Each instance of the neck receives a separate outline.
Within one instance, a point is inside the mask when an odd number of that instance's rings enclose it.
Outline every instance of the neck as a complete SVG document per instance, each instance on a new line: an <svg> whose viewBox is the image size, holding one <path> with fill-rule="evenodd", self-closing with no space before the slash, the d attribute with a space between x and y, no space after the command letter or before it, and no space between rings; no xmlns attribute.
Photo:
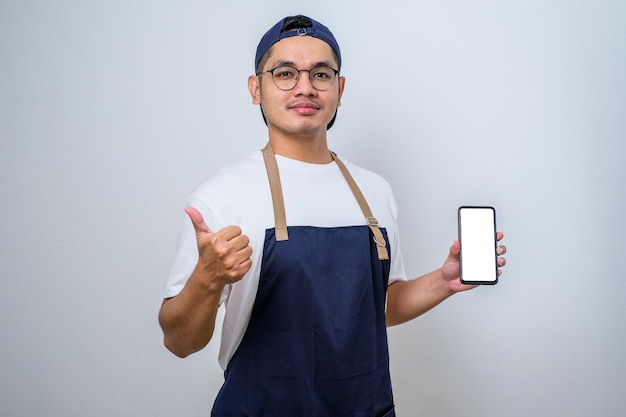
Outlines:
<svg viewBox="0 0 626 417"><path fill-rule="evenodd" d="M326 131L323 135L307 136L289 136L277 134L270 131L269 141L275 154L308 163L323 164L331 162L332 158L327 143Z"/></svg>

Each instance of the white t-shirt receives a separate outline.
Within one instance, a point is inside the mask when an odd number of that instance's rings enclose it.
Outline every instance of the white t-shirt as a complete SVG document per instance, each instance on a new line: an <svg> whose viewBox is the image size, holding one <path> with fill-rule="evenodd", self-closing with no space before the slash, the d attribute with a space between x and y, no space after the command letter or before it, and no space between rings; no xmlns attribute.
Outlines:
<svg viewBox="0 0 626 417"><path fill-rule="evenodd" d="M253 250L251 268L241 281L226 287L221 299L226 309L222 332L219 362L224 370L244 335L255 299L259 278L266 230L274 227L274 215L268 179L261 151L257 151L235 165L223 169L197 189L188 200L188 204L199 210L209 228L215 232L228 225L238 225L250 239L250 245ZM276 155L285 204L287 226L337 227L367 224L362 212L345 179L334 162L327 164L312 164L290 159ZM397 206L389 184L380 176L352 164L341 158L361 190L381 228L386 228L391 250L389 283L406 279L400 248L397 226ZM182 289L196 266L198 254L195 232L190 220L185 222L180 233L178 253L168 279L165 298L176 296Z"/></svg>

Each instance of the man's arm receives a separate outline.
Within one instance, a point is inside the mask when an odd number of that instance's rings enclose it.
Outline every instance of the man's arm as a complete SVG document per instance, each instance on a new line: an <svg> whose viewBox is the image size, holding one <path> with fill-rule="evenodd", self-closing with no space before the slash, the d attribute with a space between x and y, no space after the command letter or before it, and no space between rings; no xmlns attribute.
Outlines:
<svg viewBox="0 0 626 417"><path fill-rule="evenodd" d="M241 280L251 266L252 249L249 245L249 240L237 226L228 226L214 233L208 228L199 212L190 206L185 209L193 224L197 239L199 256L197 265L182 291L177 296L164 300L159 313L159 322L164 334L164 344L171 352L180 357L185 357L204 348L212 338L217 311L223 289L227 285Z"/></svg>
<svg viewBox="0 0 626 417"><path fill-rule="evenodd" d="M198 274L196 269L181 292L177 296L164 300L159 313L159 322L163 331L165 347L177 356L183 358L204 348L212 337L221 294L220 287L208 288L201 283L206 279Z"/></svg>
<svg viewBox="0 0 626 417"><path fill-rule="evenodd" d="M395 282L388 287L386 318L388 326L400 324L413 319L428 311L455 293L464 291L477 287L473 285L467 285L461 284L459 275L460 267L459 257L460 251L459 241L455 241L451 247L447 258L442 267L417 279L407 281ZM506 263L506 259L500 256L506 253L505 245L499 245L497 249L499 267L503 267ZM497 240L500 241L503 237L503 233L497 232Z"/></svg>

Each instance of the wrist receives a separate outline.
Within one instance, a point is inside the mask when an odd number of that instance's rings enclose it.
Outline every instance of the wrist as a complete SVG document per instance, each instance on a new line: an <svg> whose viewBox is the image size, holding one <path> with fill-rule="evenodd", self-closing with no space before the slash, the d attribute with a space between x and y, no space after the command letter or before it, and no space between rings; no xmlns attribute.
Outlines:
<svg viewBox="0 0 626 417"><path fill-rule="evenodd" d="M202 293L204 297L221 296L226 283L220 281L212 274L197 267L196 268L187 282L187 286L191 286L194 290L194 292L198 292Z"/></svg>
<svg viewBox="0 0 626 417"><path fill-rule="evenodd" d="M441 267L437 272L438 277L437 281L439 284L438 292L439 290L446 298L458 292L455 288L454 285L455 280L450 278L446 275L444 271L444 267Z"/></svg>

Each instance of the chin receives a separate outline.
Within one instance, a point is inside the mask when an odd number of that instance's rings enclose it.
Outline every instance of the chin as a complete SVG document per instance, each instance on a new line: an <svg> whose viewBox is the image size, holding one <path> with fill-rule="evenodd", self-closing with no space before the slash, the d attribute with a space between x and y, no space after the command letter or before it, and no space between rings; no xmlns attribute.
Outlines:
<svg viewBox="0 0 626 417"><path fill-rule="evenodd" d="M294 126L274 126L275 129L281 131L286 134L294 136L298 136L307 137L318 135L321 133L325 133L327 124L322 125L318 124L302 124Z"/></svg>

